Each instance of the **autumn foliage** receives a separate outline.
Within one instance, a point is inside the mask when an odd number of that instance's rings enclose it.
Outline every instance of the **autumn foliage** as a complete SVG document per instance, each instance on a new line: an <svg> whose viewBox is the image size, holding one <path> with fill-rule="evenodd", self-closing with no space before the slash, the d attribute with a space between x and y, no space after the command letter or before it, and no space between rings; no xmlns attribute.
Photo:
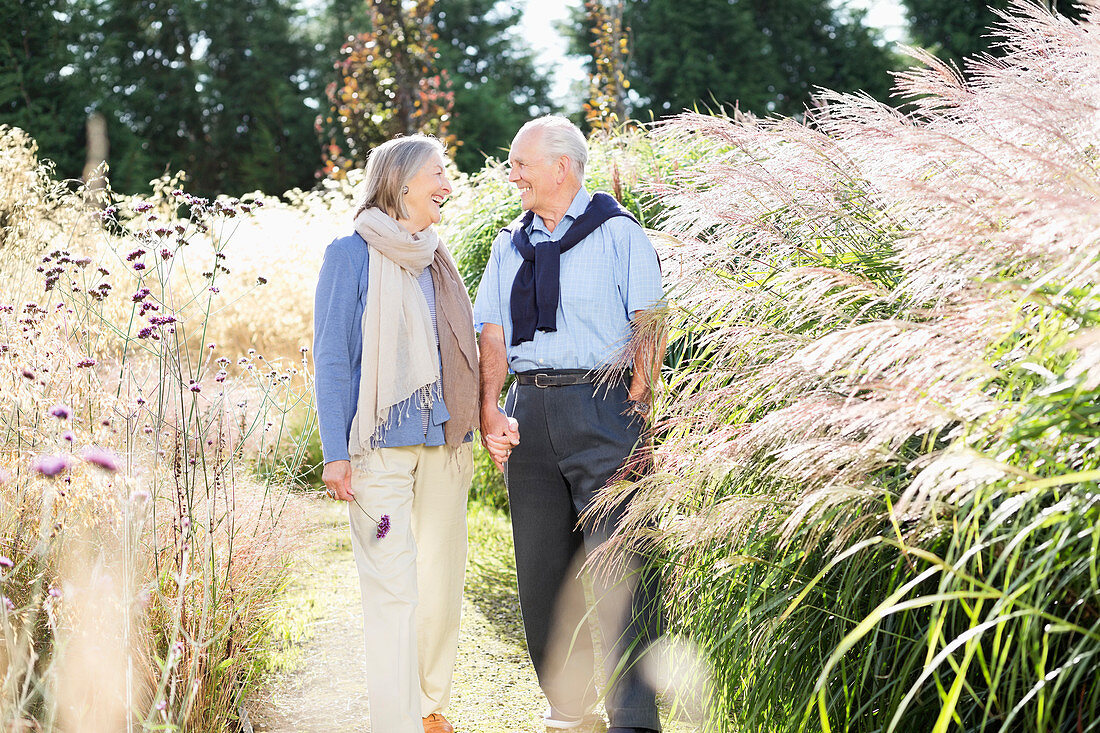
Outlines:
<svg viewBox="0 0 1100 733"><path fill-rule="evenodd" d="M342 179L350 169L364 166L367 152L373 147L397 135L420 132L435 135L452 145L446 134L455 99L447 72L437 68L436 32L427 18L435 3L431 0L404 3L399 0L371 0L369 7L372 30L349 38L341 50L341 57L334 65L337 77L327 88L330 110L326 116L318 119L318 130L329 139L323 150L323 176Z"/></svg>

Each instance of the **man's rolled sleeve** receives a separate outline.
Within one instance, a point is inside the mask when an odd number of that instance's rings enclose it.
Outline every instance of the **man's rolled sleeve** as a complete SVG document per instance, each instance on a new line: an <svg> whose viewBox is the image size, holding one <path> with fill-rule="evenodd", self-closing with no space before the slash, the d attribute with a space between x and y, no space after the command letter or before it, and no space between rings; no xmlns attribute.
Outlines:
<svg viewBox="0 0 1100 733"><path fill-rule="evenodd" d="M320 272L315 296L313 356L314 360L316 404L324 461L349 460L348 433L351 422L351 405L352 355L350 349L352 330L360 325L353 323L358 291L355 270L348 255L337 247L330 245L326 251Z"/></svg>
<svg viewBox="0 0 1100 733"><path fill-rule="evenodd" d="M474 323L476 331L480 333L486 323L504 325L501 297L501 285L499 281L499 259L500 247L508 245L508 233L501 233L494 241L488 260L478 287L473 308Z"/></svg>
<svg viewBox="0 0 1100 733"><path fill-rule="evenodd" d="M642 228L632 222L625 228L627 243L627 264L625 298L628 316L631 320L635 311L648 310L663 303L664 296L660 266L655 249Z"/></svg>

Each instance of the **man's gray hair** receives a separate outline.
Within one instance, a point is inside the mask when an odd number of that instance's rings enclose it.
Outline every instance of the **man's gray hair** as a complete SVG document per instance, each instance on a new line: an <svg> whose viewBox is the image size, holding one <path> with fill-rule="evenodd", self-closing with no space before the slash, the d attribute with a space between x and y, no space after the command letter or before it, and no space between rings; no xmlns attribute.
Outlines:
<svg viewBox="0 0 1100 733"><path fill-rule="evenodd" d="M407 219L409 214L403 200L403 188L434 155L444 155L446 149L438 139L421 133L392 139L374 148L368 155L362 200L356 211L356 216L367 208L377 207L396 220Z"/></svg>
<svg viewBox="0 0 1100 733"><path fill-rule="evenodd" d="M569 158L573 170L579 182L583 183L588 156L587 143L583 133L567 118L557 115L548 115L531 120L522 126L517 135L529 130L540 130L542 134L542 150L549 158L554 159L563 156Z"/></svg>

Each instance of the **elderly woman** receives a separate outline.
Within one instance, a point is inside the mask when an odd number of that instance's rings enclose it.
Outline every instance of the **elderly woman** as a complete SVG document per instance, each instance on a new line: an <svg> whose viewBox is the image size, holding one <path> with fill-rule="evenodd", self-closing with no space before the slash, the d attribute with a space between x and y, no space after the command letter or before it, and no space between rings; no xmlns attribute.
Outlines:
<svg viewBox="0 0 1100 733"><path fill-rule="evenodd" d="M367 649L367 688L371 712L371 730L387 733L448 733L454 730L442 714L448 702L457 647L466 553L465 501L473 470L469 439L478 422L477 356L470 301L450 254L431 226L440 221L440 205L451 191L441 145L435 138L416 135L392 140L371 151L366 170L365 194L355 219L355 233L335 240L327 247L316 290L314 351L317 406L324 459L323 481L330 495L349 504L352 544L360 578Z"/></svg>

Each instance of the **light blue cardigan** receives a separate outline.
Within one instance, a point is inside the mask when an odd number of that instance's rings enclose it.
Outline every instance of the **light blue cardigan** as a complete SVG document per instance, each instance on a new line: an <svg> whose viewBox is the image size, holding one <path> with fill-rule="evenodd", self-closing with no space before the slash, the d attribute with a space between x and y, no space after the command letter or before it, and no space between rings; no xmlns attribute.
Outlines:
<svg viewBox="0 0 1100 733"><path fill-rule="evenodd" d="M357 407L362 355L362 322L368 287L368 249L364 239L355 233L335 240L326 247L315 296L313 357L314 361L316 402L324 461L348 460L350 427ZM450 416L442 399L436 399L431 408L427 434L423 430L422 412L415 394L391 410L391 419L382 430L377 446L384 447L419 445L437 446L445 443L443 424ZM433 312L436 305L430 266L420 275L420 283Z"/></svg>

